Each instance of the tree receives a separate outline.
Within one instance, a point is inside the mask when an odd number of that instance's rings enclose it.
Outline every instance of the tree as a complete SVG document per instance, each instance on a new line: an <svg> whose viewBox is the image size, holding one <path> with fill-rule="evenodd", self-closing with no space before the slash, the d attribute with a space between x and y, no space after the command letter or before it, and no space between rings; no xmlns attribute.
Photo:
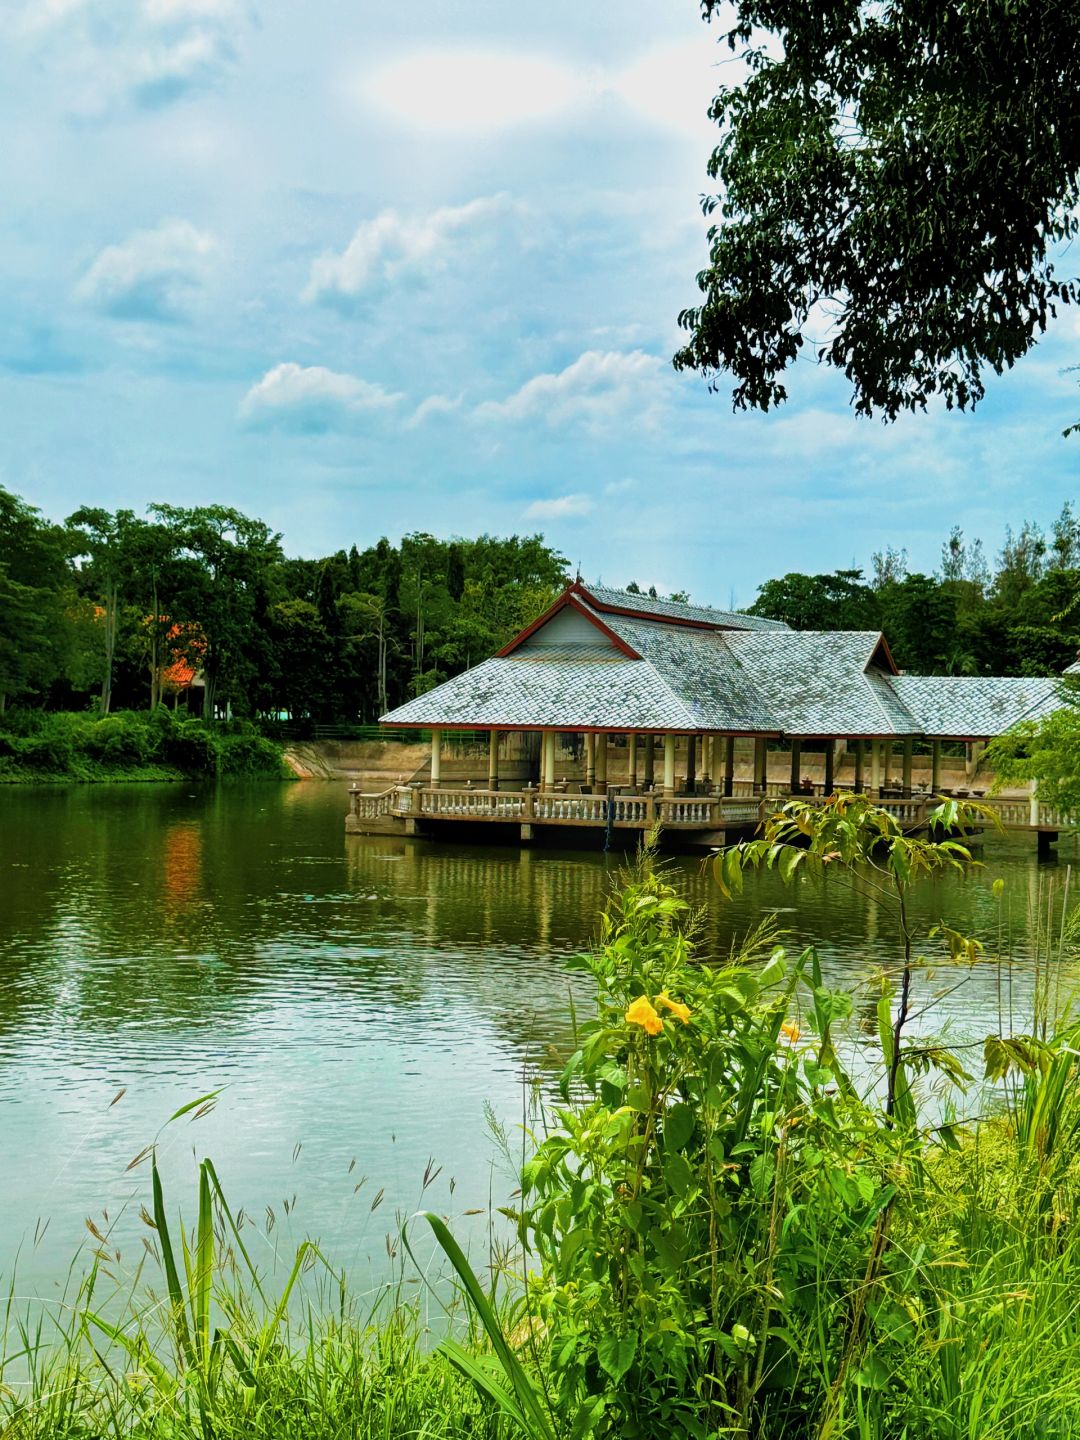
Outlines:
<svg viewBox="0 0 1080 1440"><path fill-rule="evenodd" d="M65 623L65 592L72 589L65 532L45 520L36 509L0 486L0 714L5 710L8 699L45 690L60 675Z"/></svg>
<svg viewBox="0 0 1080 1440"><path fill-rule="evenodd" d="M882 5L869 0L737 0L727 42L746 56L746 80L718 91L711 112L724 132L708 166L722 193L705 200L705 211L719 221L710 230L710 263L697 279L705 299L679 317L690 338L674 359L678 368L733 376L735 406L767 409L787 398L783 375L808 344L851 381L856 411L891 418L940 394L948 407L967 408L983 397L985 368L1001 374L1035 343L1059 305L1077 299L1078 285L1055 272L1056 248L1077 234L1080 157L1080 5L1077 0L895 1ZM729 11L719 0L702 0L707 20Z"/></svg>
<svg viewBox="0 0 1080 1440"><path fill-rule="evenodd" d="M832 573L812 576L792 572L779 579L768 581L759 588L758 599L748 608L751 614L784 621L798 630L876 629L880 626L878 601L873 591L865 582L861 570L838 571Z"/></svg>

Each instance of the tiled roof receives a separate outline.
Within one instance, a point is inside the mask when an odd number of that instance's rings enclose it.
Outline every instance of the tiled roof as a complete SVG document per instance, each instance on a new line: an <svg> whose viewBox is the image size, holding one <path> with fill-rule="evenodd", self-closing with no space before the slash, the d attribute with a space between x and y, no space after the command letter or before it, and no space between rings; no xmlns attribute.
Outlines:
<svg viewBox="0 0 1080 1440"><path fill-rule="evenodd" d="M701 728L700 720L647 662L627 659L612 649L607 658L579 658L575 652L538 650L490 659L382 717L389 724L422 728L432 725L459 728L527 728L685 731Z"/></svg>
<svg viewBox="0 0 1080 1440"><path fill-rule="evenodd" d="M1037 719L1056 707L1060 682L1054 677L1010 677L954 676L930 677L903 674L892 678L889 683L898 698L915 718L920 733L935 737L964 739L985 738L1003 733L1023 718Z"/></svg>
<svg viewBox="0 0 1080 1440"><path fill-rule="evenodd" d="M1057 705L1057 679L897 676L878 632L797 632L773 621L747 629L724 628L719 612L579 584L573 587L572 610L563 606L523 633L509 653L498 655L382 717L390 725L417 727L640 731L703 731L800 737L884 738L910 736L980 740L1002 733L1022 718L1035 718ZM656 615L617 613L625 602L658 606ZM685 623L689 612L711 616L710 625ZM671 619L658 608L678 610Z"/></svg>
<svg viewBox="0 0 1080 1440"><path fill-rule="evenodd" d="M590 584L582 584L580 589L587 598L592 597L600 608L630 609L644 615L665 619L689 621L712 625L718 628L733 628L743 630L784 630L788 628L784 622L705 606L657 598Z"/></svg>
<svg viewBox="0 0 1080 1440"><path fill-rule="evenodd" d="M761 696L763 706L781 732L798 737L824 736L882 737L917 733L918 725L889 689L888 676L870 665L881 638L877 632L816 632L788 631L769 633L727 633L722 640Z"/></svg>

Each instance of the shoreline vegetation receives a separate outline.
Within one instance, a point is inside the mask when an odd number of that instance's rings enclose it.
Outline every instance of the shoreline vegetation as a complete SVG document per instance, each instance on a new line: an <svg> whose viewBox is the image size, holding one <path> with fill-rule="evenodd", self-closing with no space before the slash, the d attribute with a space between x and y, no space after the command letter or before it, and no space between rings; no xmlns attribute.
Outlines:
<svg viewBox="0 0 1080 1440"><path fill-rule="evenodd" d="M105 716L72 712L10 711L0 719L0 784L148 782L227 778L292 779L283 761L283 745L265 736L253 723L239 720L210 724L198 717L160 707L151 712L118 712Z"/></svg>
<svg viewBox="0 0 1080 1440"><path fill-rule="evenodd" d="M974 865L962 837L979 807L944 804L932 837L912 838L861 796L814 807L793 800L769 820L763 837L725 850L713 863L720 895L737 894L748 870L774 867L790 885L856 886L874 894L883 917L880 965L855 995L828 987L814 948L788 956L772 921L763 922L727 957L698 954L696 917L649 850L620 879L602 918L596 950L572 963L595 982L596 1007L576 1017L576 1047L542 1124L533 1127L507 1217L514 1240L486 1255L482 1281L455 1243L447 1216L413 1216L386 1244L403 1268L380 1306L365 1306L329 1256L307 1240L277 1289L253 1260L253 1220L233 1212L211 1161L201 1164L195 1223L185 1230L169 1210L150 1145L146 1253L117 1314L118 1261L105 1233L95 1233L95 1268L72 1304L41 1310L9 1303L0 1391L0 1434L15 1440L205 1440L423 1436L430 1440L713 1440L1039 1440L1080 1434L1080 1328L1075 1277L1080 1257L1080 1028L1061 994L1080 951L1080 910L1050 881L1033 930L1034 997L1023 1035L1002 1027L979 1046L953 1050L929 1031L923 1015L937 988L959 983L966 967L995 963L978 937L913 923L908 899L937 873ZM413 1248L433 1234L460 1286L437 1335L426 1331L423 1286L407 1292ZM175 1114L197 1118L214 1097L203 1096Z"/></svg>

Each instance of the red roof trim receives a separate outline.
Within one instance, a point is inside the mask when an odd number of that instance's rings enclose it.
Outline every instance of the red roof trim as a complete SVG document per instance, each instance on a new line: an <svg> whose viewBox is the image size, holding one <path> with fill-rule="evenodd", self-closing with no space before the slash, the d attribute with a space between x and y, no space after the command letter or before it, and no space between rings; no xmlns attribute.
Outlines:
<svg viewBox="0 0 1080 1440"><path fill-rule="evenodd" d="M642 656L605 624L575 597L581 588L575 582L556 600L552 606L497 652L495 657L502 658L508 656L564 608L571 608L588 620L620 652L631 659L640 660Z"/></svg>
<svg viewBox="0 0 1080 1440"><path fill-rule="evenodd" d="M543 732L552 730L560 734L593 734L654 736L661 739L666 732L679 736L704 734L717 737L783 739L781 732L773 731L726 730L704 731L699 728L683 728L668 731L662 728L620 727L599 727L574 724L549 726L537 725L524 725L514 722L504 722L477 724L381 721L377 722L384 729L397 728L424 732L439 731L463 732L495 730L509 732Z"/></svg>
<svg viewBox="0 0 1080 1440"><path fill-rule="evenodd" d="M570 587L585 597L589 605L602 612L663 624L669 624L715 632L716 631L737 630L739 627L684 617L673 616L626 606L616 606L596 599L582 582L576 582Z"/></svg>

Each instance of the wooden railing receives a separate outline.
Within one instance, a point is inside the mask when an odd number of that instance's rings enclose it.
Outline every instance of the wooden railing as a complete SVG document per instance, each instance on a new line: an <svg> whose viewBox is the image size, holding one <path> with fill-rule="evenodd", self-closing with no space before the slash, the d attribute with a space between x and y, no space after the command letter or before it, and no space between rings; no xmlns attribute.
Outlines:
<svg viewBox="0 0 1080 1440"><path fill-rule="evenodd" d="M789 794L784 787L772 785L766 797L744 794L729 797L602 794L584 795L534 790L496 791L474 788L439 788L399 785L377 794L350 790L350 811L357 820L375 820L387 817L577 825L648 829L658 822L663 826L702 830L753 826ZM996 813L1004 827L1012 829L1065 829L1073 823L1070 816L1028 797L989 797L978 802ZM923 824L936 799L923 794L904 798L881 799L877 803L905 827L913 828Z"/></svg>

